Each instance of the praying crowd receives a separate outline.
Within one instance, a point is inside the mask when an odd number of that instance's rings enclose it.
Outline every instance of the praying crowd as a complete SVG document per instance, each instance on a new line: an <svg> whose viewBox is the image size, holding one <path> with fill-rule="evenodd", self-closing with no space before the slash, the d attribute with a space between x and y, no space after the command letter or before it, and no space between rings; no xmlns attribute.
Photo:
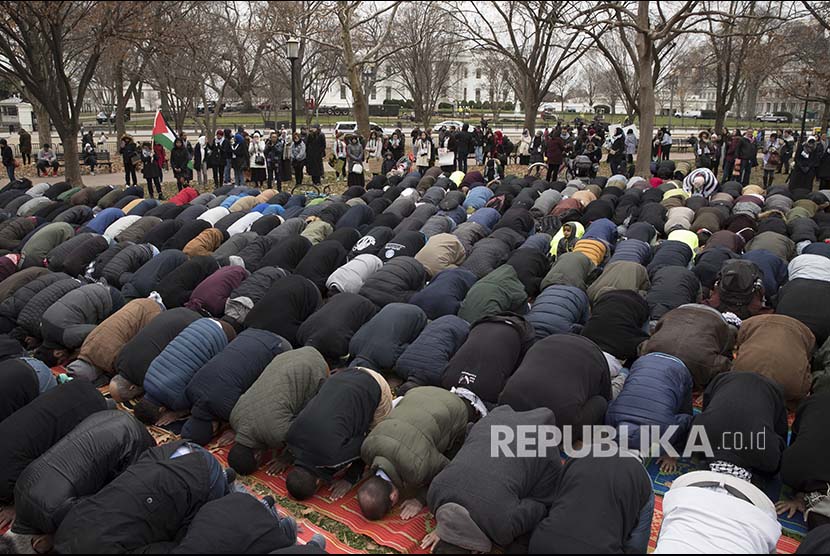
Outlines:
<svg viewBox="0 0 830 556"><path fill-rule="evenodd" d="M434 552L647 553L656 496L639 441L643 425L672 431L669 441L680 452L695 429L704 431L713 448L665 492L655 552L773 553L783 530L777 514L803 516L808 529L800 553L827 553L830 544L830 409L830 190L723 181L707 166L655 160L654 177L578 175L563 182L557 165L548 178L499 174L494 181L477 172L422 165L417 140L414 163L353 182L340 195L297 195L271 188L269 156L254 136L245 159L264 162L253 186L228 184L200 194L185 181L167 202L145 197L134 176L128 187L82 187L14 180L0 190L0 527L0 553L326 553L325 538L298 545L298 524L272 497L256 498L238 479L265 469L282 474L292 499L356 497L363 518L372 521L433 513L435 526L421 542ZM610 425L630 441L620 457L564 457L564 449L516 459L493 453L493 429L550 426L571 430L578 443L591 425ZM181 438L158 445L147 426L166 428ZM208 448L229 445L226 469ZM669 474L680 462L661 452L660 465ZM224 163L213 167L216 182L230 182ZM129 159L155 156L132 148ZM739 435L747 441L740 447L725 441Z"/></svg>

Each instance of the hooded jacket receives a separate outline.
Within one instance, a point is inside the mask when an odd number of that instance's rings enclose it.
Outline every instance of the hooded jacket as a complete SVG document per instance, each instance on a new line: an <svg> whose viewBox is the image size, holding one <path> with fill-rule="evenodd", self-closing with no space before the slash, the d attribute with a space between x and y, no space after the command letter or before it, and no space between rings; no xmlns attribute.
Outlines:
<svg viewBox="0 0 830 556"><path fill-rule="evenodd" d="M351 250L350 257L354 257L365 254L370 255L378 255L383 247L396 235L391 228L384 226L376 226L371 229L362 237L358 241Z"/></svg>
<svg viewBox="0 0 830 556"><path fill-rule="evenodd" d="M811 384L811 358L815 343L814 336L807 326L789 316L771 314L755 316L743 321L737 337L735 359L732 366L733 371L756 372L771 379L782 387L787 404L793 407L809 393Z"/></svg>
<svg viewBox="0 0 830 556"><path fill-rule="evenodd" d="M145 376L149 367L154 360L179 333L200 318L198 314L186 308L177 308L162 312L143 327L128 341L118 353L115 362L115 371L136 386L143 386Z"/></svg>
<svg viewBox="0 0 830 556"><path fill-rule="evenodd" d="M191 409L191 415L182 428L182 436L203 445L208 443L213 435L212 421L227 422L235 405L241 396L257 379L266 367L277 355L291 349L290 344L284 339L271 332L254 329L247 329L239 334L223 349L197 370L187 385L185 393Z"/></svg>
<svg viewBox="0 0 830 556"><path fill-rule="evenodd" d="M227 318L238 323L242 323L250 310L265 294L276 281L287 276L287 271L274 267L263 267L253 273L235 289L231 292L225 303L224 313Z"/></svg>
<svg viewBox="0 0 830 556"><path fill-rule="evenodd" d="M301 324L297 332L297 338L298 344L316 348L321 354L329 360L337 360L349 354L349 344L354 334L377 313L378 309L373 303L364 297L354 293L342 293L333 297L318 311L313 314Z"/></svg>
<svg viewBox="0 0 830 556"><path fill-rule="evenodd" d="M776 313L792 317L806 325L811 330L815 337L817 345L822 345L830 335L830 294L830 284L822 280L815 280L803 278L788 281L779 291Z"/></svg>
<svg viewBox="0 0 830 556"><path fill-rule="evenodd" d="M459 239L464 247L467 256L470 255L476 243L488 235L488 230L483 226L476 222L469 221L457 226L452 233L454 235Z"/></svg>
<svg viewBox="0 0 830 556"><path fill-rule="evenodd" d="M554 426L556 421L551 411L545 408L524 412L517 412L507 406L499 406L472 427L461 449L453 459L431 482L427 499L429 508L435 513L444 504L455 503L467 509L476 525L495 543L506 547L516 539L533 531L546 514L547 509L554 500L562 466L558 448L546 450L544 457L516 458L492 457L492 430L496 427L506 427L514 430L521 426L536 428L540 426Z"/></svg>
<svg viewBox="0 0 830 556"><path fill-rule="evenodd" d="M482 278L507 261L514 247L499 237L490 236L476 242L471 252L461 267L467 269L476 274L477 278Z"/></svg>
<svg viewBox="0 0 830 556"><path fill-rule="evenodd" d="M69 224L61 222L57 223L47 224L37 230L21 248L21 254L23 258L21 268L26 268L30 266L44 266L44 261L48 253L55 247L68 240L74 236L74 228Z"/></svg>
<svg viewBox="0 0 830 556"><path fill-rule="evenodd" d="M671 266L665 266L656 271L652 277L651 287L646 295L646 300L650 309L651 320L658 320L669 311L682 305L697 302L700 294L701 284L693 272L683 267Z"/></svg>
<svg viewBox="0 0 830 556"><path fill-rule="evenodd" d="M516 272L518 278L523 285L526 293L530 297L536 297L540 290L540 284L542 279L551 267L550 262L546 254L539 250L519 248L512 253L506 264L512 267Z"/></svg>
<svg viewBox="0 0 830 556"><path fill-rule="evenodd" d="M44 312L41 319L41 332L46 346L53 344L73 350L81 347L88 335L104 320L123 306L123 298L119 291L100 283L93 283L76 288L63 296Z"/></svg>
<svg viewBox="0 0 830 556"><path fill-rule="evenodd" d="M523 313L527 299L527 293L514 268L510 264L505 264L493 271L473 285L468 292L458 311L458 316L470 323L474 323L482 318L504 312Z"/></svg>
<svg viewBox="0 0 830 556"><path fill-rule="evenodd" d="M427 271L431 278L443 270L450 268L454 268L463 263L466 257L466 253L462 244L456 236L448 233L442 233L432 236L423 248L415 255L415 259L421 263Z"/></svg>
<svg viewBox="0 0 830 556"><path fill-rule="evenodd" d="M211 490L210 471L207 460L202 453L193 452L170 460L171 456L185 441L176 441L146 450L138 460L121 474L95 494L80 501L66 516L55 534L55 550L63 554L147 552L158 549L175 540L187 527L199 508L210 500ZM103 514L109 515L109 519L101 520ZM119 512L110 512L116 506Z"/></svg>
<svg viewBox="0 0 830 556"><path fill-rule="evenodd" d="M410 492L427 488L434 477L449 464L449 459L444 455L465 432L468 419L467 407L462 399L454 394L435 386L424 386L411 389L390 413L366 437L361 447L361 458L371 469L384 471L397 488L405 492Z"/></svg>
<svg viewBox="0 0 830 556"><path fill-rule="evenodd" d="M92 233L83 233L77 235L58 245L49 251L45 258L47 267L51 270L57 272L61 272L65 270L64 265L69 255L78 247L84 243L92 240L97 237L102 237Z"/></svg>
<svg viewBox="0 0 830 556"><path fill-rule="evenodd" d="M38 376L32 367L21 359L13 358L0 361L0 423L15 412L35 399L40 393Z"/></svg>
<svg viewBox="0 0 830 556"><path fill-rule="evenodd" d="M15 515L14 532L20 534L50 534L56 531L63 519L73 506L85 497L93 495L135 462L145 450L155 445L155 441L145 426L128 413L108 409L91 414L24 470L15 487Z"/></svg>
<svg viewBox="0 0 830 556"><path fill-rule="evenodd" d="M691 248L684 242L673 240L668 240L659 244L655 249L653 257L647 267L649 276L653 276L656 271L665 266L672 266L687 267L692 259L694 254Z"/></svg>
<svg viewBox="0 0 830 556"><path fill-rule="evenodd" d="M385 306L355 333L349 344L349 352L352 359L350 365L367 367L373 370L378 371L393 369L398 358L418 336L427 324L427 317L421 309L415 306L403 303L392 303Z"/></svg>
<svg viewBox="0 0 830 556"><path fill-rule="evenodd" d="M427 279L427 272L423 265L414 258L399 256L387 262L379 270L368 277L359 292L363 296L367 298L381 308L391 303L408 303L412 296L423 288Z"/></svg>
<svg viewBox="0 0 830 556"><path fill-rule="evenodd" d="M669 439L674 446L681 447L689 431L693 417L692 408L692 381L691 374L683 363L675 357L660 353L652 353L637 359L632 365L623 390L615 400L609 405L605 420L606 424L618 428L620 437L627 436L630 447L640 446L640 427L655 425L659 427L659 435L663 434L668 426L677 425L678 429Z"/></svg>
<svg viewBox="0 0 830 556"><path fill-rule="evenodd" d="M367 279L384 265L382 261L374 255L368 254L359 255L342 266L341 266L330 275L326 281L326 290L333 291L344 293L358 293Z"/></svg>
<svg viewBox="0 0 830 556"><path fill-rule="evenodd" d="M527 316L527 320L532 324L537 341L550 335L580 331L589 319L589 299L583 290L572 286L555 285L547 288L535 299Z"/></svg>
<svg viewBox="0 0 830 556"><path fill-rule="evenodd" d="M469 389L486 403L495 404L505 384L518 365L534 338L533 327L523 318L517 315L504 314L487 317L472 324L467 339L451 358L444 373L441 384L446 390L455 387Z"/></svg>
<svg viewBox="0 0 830 556"><path fill-rule="evenodd" d="M219 263L212 257L195 257L168 272L164 278L157 286L156 290L161 296L167 309L184 306L189 299L194 289L206 278L219 269Z"/></svg>
<svg viewBox="0 0 830 556"><path fill-rule="evenodd" d="M639 349L640 354L660 352L672 355L682 360L692 374L695 388L705 387L717 374L730 370L731 356L736 334L717 310L702 305L688 304L669 311L658 322L651 337L642 344Z"/></svg>
<svg viewBox="0 0 830 556"><path fill-rule="evenodd" d="M177 250L165 250L149 260L134 272L122 289L123 296L134 299L146 297L158 288L168 274L188 261L187 255Z"/></svg>
<svg viewBox="0 0 830 556"><path fill-rule="evenodd" d="M157 250L150 244L133 244L126 247L119 252L107 263L102 272L102 277L111 285L117 288L120 288L131 280L134 273L157 254Z"/></svg>
<svg viewBox="0 0 830 556"><path fill-rule="evenodd" d="M519 366L507 381L498 402L509 405L516 411L525 411L542 407L550 408L557 417L557 426L575 426L574 437L581 437L581 426L596 425L603 422L607 405L611 398L611 380L607 362L600 348L587 338L569 334L551 335L537 342L530 348Z"/></svg>
<svg viewBox="0 0 830 556"><path fill-rule="evenodd" d="M277 355L265 368L256 380L239 398L230 415L230 423L236 434L236 442L250 448L276 448L282 445L289 427L295 417L314 395L328 374L328 367L321 354L311 347L301 347Z"/></svg>
<svg viewBox="0 0 830 556"><path fill-rule="evenodd" d="M396 374L404 380L421 385L440 386L444 372L451 358L461 347L468 337L470 325L462 319L453 315L446 315L430 322L417 337L403 352L395 363Z"/></svg>
<svg viewBox="0 0 830 556"><path fill-rule="evenodd" d="M231 294L249 275L248 271L238 266L230 266L221 268L206 278L195 287L185 307L201 313L216 317L223 316L227 299Z"/></svg>
<svg viewBox="0 0 830 556"><path fill-rule="evenodd" d="M215 228L207 228L202 231L195 237L186 243L182 249L182 252L189 257L208 256L213 254L225 240L225 235L219 230Z"/></svg>
<svg viewBox="0 0 830 556"><path fill-rule="evenodd" d="M319 289L310 281L302 276L292 275L275 281L259 301L255 303L246 316L244 322L246 327L271 331L286 339L293 346L298 345L297 332L301 324L318 309L322 302Z"/></svg>
<svg viewBox="0 0 830 556"><path fill-rule="evenodd" d="M437 274L424 289L414 294L410 299L410 303L421 307L430 319L436 319L445 315L456 315L469 290L477 280L476 275L466 269L458 268L443 271Z"/></svg>
<svg viewBox="0 0 830 556"><path fill-rule="evenodd" d="M91 414L108 408L105 399L90 382L74 380L49 390L18 410L0 423L0 501L5 505L13 502L15 485L25 468L43 454Z"/></svg>
<svg viewBox="0 0 830 556"><path fill-rule="evenodd" d="M321 293L327 292L326 281L335 270L346 262L347 252L340 242L333 240L326 240L312 246L296 267L295 273L308 279L317 286Z"/></svg>
<svg viewBox="0 0 830 556"><path fill-rule="evenodd" d="M144 378L145 398L156 404L175 411L190 408L190 401L186 394L186 389L190 381L200 368L227 346L229 339L225 329L214 319L202 318L189 325L172 340L151 363Z"/></svg>
<svg viewBox="0 0 830 556"><path fill-rule="evenodd" d="M650 287L649 277L645 267L636 263L625 261L619 261L606 266L599 278L588 288L587 293L592 303L595 303L600 296L609 291L620 290L631 290L637 292L642 292L647 291Z"/></svg>

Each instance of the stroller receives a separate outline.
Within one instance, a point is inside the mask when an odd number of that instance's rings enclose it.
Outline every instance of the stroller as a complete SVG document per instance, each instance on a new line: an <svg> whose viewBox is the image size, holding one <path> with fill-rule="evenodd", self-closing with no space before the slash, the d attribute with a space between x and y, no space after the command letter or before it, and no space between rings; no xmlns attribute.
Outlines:
<svg viewBox="0 0 830 556"><path fill-rule="evenodd" d="M414 156L410 153L402 157L396 162L394 167L391 171L387 173L387 177L397 176L404 177L414 169Z"/></svg>
<svg viewBox="0 0 830 556"><path fill-rule="evenodd" d="M594 162L587 156L583 154L570 159L567 164L568 175L570 179L577 178L591 178L596 176L600 165Z"/></svg>

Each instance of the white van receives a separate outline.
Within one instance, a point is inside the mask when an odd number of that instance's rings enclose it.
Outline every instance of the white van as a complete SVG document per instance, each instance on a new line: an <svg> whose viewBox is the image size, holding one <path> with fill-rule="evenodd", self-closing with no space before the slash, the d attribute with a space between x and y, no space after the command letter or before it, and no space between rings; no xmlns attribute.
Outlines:
<svg viewBox="0 0 830 556"><path fill-rule="evenodd" d="M357 132L358 126L357 121L342 121L335 124L334 130L336 134L352 134ZM382 127L378 125L373 122L370 122L370 129L379 133L385 135L385 132Z"/></svg>

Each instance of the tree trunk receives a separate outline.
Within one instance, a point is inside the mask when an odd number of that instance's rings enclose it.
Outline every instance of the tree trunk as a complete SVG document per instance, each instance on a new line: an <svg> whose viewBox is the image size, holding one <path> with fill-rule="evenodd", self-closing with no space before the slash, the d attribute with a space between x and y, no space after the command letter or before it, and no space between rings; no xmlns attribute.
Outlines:
<svg viewBox="0 0 830 556"><path fill-rule="evenodd" d="M115 95L115 109L116 115L115 122L116 136L120 138L126 133L125 118L125 108L128 96L124 92L123 59L118 61L116 68L115 85L114 93Z"/></svg>
<svg viewBox="0 0 830 556"><path fill-rule="evenodd" d="M81 176L79 155L78 142L79 125L75 124L62 133L59 132L63 145L65 172L65 178L67 183L74 187L84 185Z"/></svg>
<svg viewBox="0 0 830 556"><path fill-rule="evenodd" d="M639 79L638 87L639 93L640 146L637 153L635 169L636 176L650 176L651 151L650 146L654 132L655 110L655 97L654 84L651 77L653 70L653 55L652 40L647 29L650 29L649 18L649 0L638 0L638 26L645 31L638 31L636 35L636 46L638 55Z"/></svg>
<svg viewBox="0 0 830 556"><path fill-rule="evenodd" d="M38 125L38 143L41 145L47 143L52 145L51 122L49 112L43 105L39 103L36 99L32 98L31 101L36 114Z"/></svg>
<svg viewBox="0 0 830 556"><path fill-rule="evenodd" d="M539 106L539 101L534 92L530 90L526 90L522 98L522 102L524 106L524 128L527 128L532 137L535 133L535 128L538 108Z"/></svg>
<svg viewBox="0 0 830 556"><path fill-rule="evenodd" d="M820 125L822 133L826 133L827 128L828 130L828 125L830 125L830 99L825 99L823 103L823 107Z"/></svg>
<svg viewBox="0 0 830 556"><path fill-rule="evenodd" d="M715 115L714 132L719 135L721 134L725 126L726 113L727 111L725 106L716 106Z"/></svg>
<svg viewBox="0 0 830 556"><path fill-rule="evenodd" d="M134 99L135 105L135 113L141 113L143 110L141 99L141 94L143 87L143 83L139 82L133 92Z"/></svg>
<svg viewBox="0 0 830 556"><path fill-rule="evenodd" d="M361 72L363 66L356 61L352 43L350 30L351 18L348 17L341 20L340 30L342 49L343 47L343 61L347 71L347 75L353 98L353 112L358 128L358 132L364 139L368 139L369 135L369 120L368 105L364 93Z"/></svg>
<svg viewBox="0 0 830 556"><path fill-rule="evenodd" d="M753 120L755 116L758 94L758 84L754 82L747 83L746 91L744 99L743 114L744 119L749 120Z"/></svg>

